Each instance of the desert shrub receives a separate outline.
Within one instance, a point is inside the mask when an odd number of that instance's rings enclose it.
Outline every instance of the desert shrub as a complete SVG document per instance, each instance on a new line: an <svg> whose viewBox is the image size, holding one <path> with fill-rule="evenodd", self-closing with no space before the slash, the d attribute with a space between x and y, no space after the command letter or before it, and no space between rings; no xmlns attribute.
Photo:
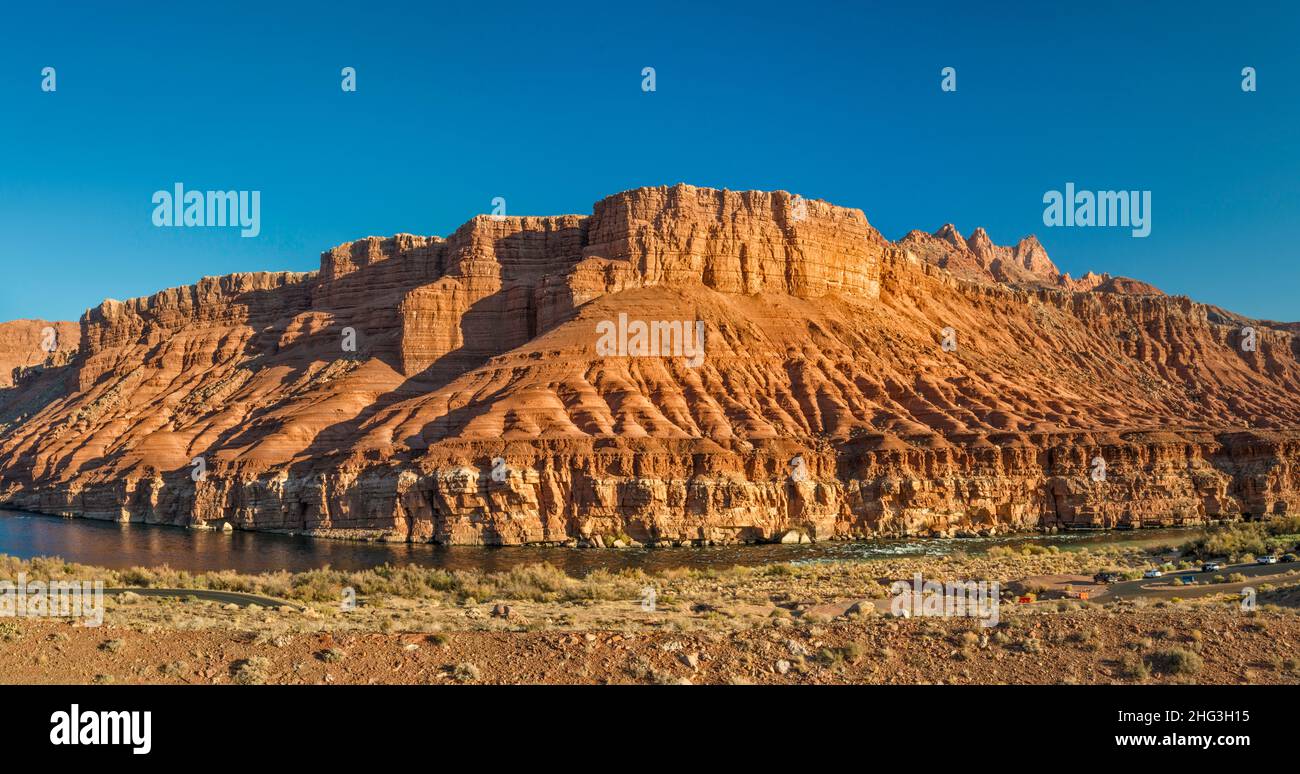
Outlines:
<svg viewBox="0 0 1300 774"><path fill-rule="evenodd" d="M1203 665L1203 660L1196 652L1183 648L1169 648L1153 652L1147 656L1146 660L1152 669L1166 675L1194 675L1200 671Z"/></svg>
<svg viewBox="0 0 1300 774"><path fill-rule="evenodd" d="M328 663L334 663L343 660L347 655L345 651L337 648L328 648L316 653L316 656L321 660Z"/></svg>
<svg viewBox="0 0 1300 774"><path fill-rule="evenodd" d="M1288 547L1300 533L1300 515L1271 519L1267 521L1236 524L1216 529L1185 544L1182 552L1205 558L1216 556L1231 556L1247 562L1243 557L1273 552L1273 548Z"/></svg>
<svg viewBox="0 0 1300 774"><path fill-rule="evenodd" d="M272 663L269 659L259 656L253 656L247 659L235 662L232 668L232 678L235 683L247 685L261 684L267 681Z"/></svg>
<svg viewBox="0 0 1300 774"><path fill-rule="evenodd" d="M855 663L862 659L866 653L866 649L864 645L858 642L852 642L841 648L841 652L845 660L850 663Z"/></svg>
<svg viewBox="0 0 1300 774"><path fill-rule="evenodd" d="M1096 638L1094 629L1082 629L1080 630L1071 632L1064 637L1066 642L1077 644L1086 644L1093 643Z"/></svg>
<svg viewBox="0 0 1300 774"><path fill-rule="evenodd" d="M1146 663L1137 654L1131 653L1126 653L1120 659L1116 671L1117 675L1123 678L1130 679L1145 679L1149 677L1150 671Z"/></svg>

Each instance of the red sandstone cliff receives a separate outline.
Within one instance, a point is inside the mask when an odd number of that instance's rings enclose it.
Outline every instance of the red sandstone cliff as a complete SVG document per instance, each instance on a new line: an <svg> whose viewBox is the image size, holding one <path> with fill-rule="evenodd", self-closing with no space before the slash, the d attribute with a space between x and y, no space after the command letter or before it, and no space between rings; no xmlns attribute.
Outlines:
<svg viewBox="0 0 1300 774"><path fill-rule="evenodd" d="M795 528L817 538L1007 530L1033 527L1177 524L1293 512L1300 506L1300 345L1288 327L1240 318L1125 278L1062 275L1032 236L1013 247L996 246L981 229L965 239L951 227L889 243L859 211L775 193L719 191L680 186L633 190L601 200L590 216L475 218L446 239L408 235L360 240L323 253L319 272L236 274L126 302L107 301L82 317L78 352L0 390L0 499L25 510L111 519L307 532L322 535L456 543L605 542L619 535L646 542L765 540ZM696 368L684 357L622 357L598 351L599 327L623 316L634 321L704 321L706 355ZM1259 331L1255 352L1238 346L1244 323ZM1089 476L1098 456L1106 461L1105 481ZM206 476L192 481L193 459L203 458ZM956 350L941 347L946 327L955 334ZM1 336L3 357L22 359Z"/></svg>
<svg viewBox="0 0 1300 774"><path fill-rule="evenodd" d="M34 371L49 366L61 365L69 361L77 350L80 332L76 323L63 321L49 322L38 320L18 320L0 323L0 389L13 387L17 381L27 377Z"/></svg>

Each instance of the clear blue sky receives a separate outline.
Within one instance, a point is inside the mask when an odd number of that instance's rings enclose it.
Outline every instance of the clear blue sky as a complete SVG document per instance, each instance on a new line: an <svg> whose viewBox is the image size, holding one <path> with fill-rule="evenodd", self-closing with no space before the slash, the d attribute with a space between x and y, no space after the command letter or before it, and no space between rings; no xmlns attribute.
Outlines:
<svg viewBox="0 0 1300 774"><path fill-rule="evenodd" d="M783 189L861 209L888 238L953 221L964 234L982 224L1000 244L1036 232L1063 271L1108 270L1260 318L1300 320L1300 3L899 3L515 2L298 4L262 1L251 4L21 3L6 8L0 77L0 318L74 319L105 297L126 298L234 271L316 269L320 250L355 237L406 232L444 235L503 195L510 214L587 213L594 200L626 188L681 182L734 189ZM262 235L243 240L234 229L155 229L150 196L178 180L196 188L261 190ZM1153 234L1136 240L1123 229L1044 228L1042 195L1071 181L1088 189L1149 189L1153 198ZM1258 70L1258 92L1242 93L1240 70L1249 64ZM940 69L957 67L958 92L940 92ZM339 70L357 67L358 92L341 92ZM57 67L58 92L40 92L40 70ZM657 68L657 92L641 93L643 66Z"/></svg>

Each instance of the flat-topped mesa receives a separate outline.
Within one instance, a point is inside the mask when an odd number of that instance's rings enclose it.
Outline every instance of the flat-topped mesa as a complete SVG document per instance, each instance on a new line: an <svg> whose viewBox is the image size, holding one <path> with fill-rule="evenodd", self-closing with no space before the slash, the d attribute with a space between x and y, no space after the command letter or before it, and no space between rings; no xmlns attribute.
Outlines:
<svg viewBox="0 0 1300 774"><path fill-rule="evenodd" d="M324 282L331 282L358 270L393 258L404 257L423 248L429 248L430 252L437 252L437 246L443 242L442 238L401 233L388 237L372 236L344 243L321 253L319 277Z"/></svg>
<svg viewBox="0 0 1300 774"><path fill-rule="evenodd" d="M278 315L295 306L294 294L279 292L289 287L302 284L312 274L297 272L251 272L201 278L196 284L170 288L149 296L124 300L106 299L98 306L87 310L81 318L82 344L87 355L93 355L112 345L136 339L149 332L162 333L192 321L213 319L246 320L268 315Z"/></svg>
<svg viewBox="0 0 1300 774"><path fill-rule="evenodd" d="M596 202L592 216L522 217L477 216L447 239L444 251L445 275L407 293L399 306L403 324L402 367L407 376L417 374L455 352L447 366L456 368L510 350L569 316L577 306L599 296L636 287L702 285L724 293L751 294L770 292L814 299L832 292L875 299L879 293L880 258L887 243L860 211L802 199L784 192L734 192L680 185L670 187L638 188Z"/></svg>
<svg viewBox="0 0 1300 774"><path fill-rule="evenodd" d="M879 293L880 258L888 242L872 227L860 210L844 208L782 192L716 190L680 184L670 187L641 188L611 196L596 203L590 225L585 255L592 259L626 262L637 286L699 282L719 292L746 294L774 292L810 299L833 293L876 298Z"/></svg>
<svg viewBox="0 0 1300 774"><path fill-rule="evenodd" d="M140 362L117 357L116 351L129 345L157 345L168 341L175 332L196 322L217 323L222 328L252 326L289 315L307 306L307 291L313 274L298 272L250 272L202 278L195 284L167 289L153 295L120 301L111 298L85 312L80 320L81 352L85 357L78 372L81 390L92 384L106 371L140 367Z"/></svg>
<svg viewBox="0 0 1300 774"><path fill-rule="evenodd" d="M371 304L378 298L390 293L404 292L412 287L435 280L444 270L443 259L445 240L435 236L422 236L403 233L388 237L370 237L342 244L321 253L318 281L312 291L312 308L326 310L354 310Z"/></svg>
<svg viewBox="0 0 1300 774"><path fill-rule="evenodd" d="M654 543L777 539L792 529L816 537L989 532L1040 526L1147 526L1300 511L1300 325L1268 325L1109 275L1065 276L1032 236L1004 248L979 229L964 237L953 226L887 243L860 212L782 193L716 191L681 185L630 191L598 201L591 216L476 217L447 237L371 237L325 251L319 273L231 275L125 302L108 301L85 315L75 369L39 368L0 395L0 503L46 513L197 526L217 524L333 536L455 543L563 542L623 535ZM708 348L698 364L673 354L613 356L597 344L598 325L626 314L650 321L696 320L706 325ZM950 353L939 342L946 325L960 331L960 346ZM1105 483L1090 479L1091 463L1100 453L1108 464ZM1258 328L1253 352L1237 343L1245 325ZM806 461L808 480L791 481L790 459ZM206 459L207 479L191 478L193 458ZM508 461L505 481L492 473L497 457Z"/></svg>
<svg viewBox="0 0 1300 774"><path fill-rule="evenodd" d="M575 215L543 216L497 216L479 215L458 228L447 240L447 276L466 277L496 276L504 283L530 283L547 274L566 272L581 259L585 239L587 216Z"/></svg>
<svg viewBox="0 0 1300 774"><path fill-rule="evenodd" d="M83 387L110 370L130 367L128 360L98 355L128 342L157 341L193 321L218 320L233 325L292 319L293 337L351 328L364 332L372 356L393 357L405 376L417 375L445 357L448 374L512 349L569 318L579 306L598 297L632 288L701 285L722 293L747 295L773 293L811 299L836 294L873 300L879 297L882 255L890 245L859 211L781 192L715 190L682 184L629 190L596 202L591 216L476 216L446 238L407 234L359 239L322 252L318 273L261 272L204 278L197 283L122 302L108 300L84 314L79 339L89 366L80 372ZM1160 292L1143 282L1090 274L1077 281L1059 272L1035 237L1026 237L1013 247L996 246L981 227L965 238L950 223L931 235L914 230L895 245L966 280L1143 295Z"/></svg>
<svg viewBox="0 0 1300 774"><path fill-rule="evenodd" d="M397 304L401 327L401 367L406 376L418 375L441 361L443 369L432 377L448 376L525 343L538 332L537 311L545 277L566 275L581 258L587 218L575 215L547 217L478 216L457 229L440 248L441 276L406 291Z"/></svg>

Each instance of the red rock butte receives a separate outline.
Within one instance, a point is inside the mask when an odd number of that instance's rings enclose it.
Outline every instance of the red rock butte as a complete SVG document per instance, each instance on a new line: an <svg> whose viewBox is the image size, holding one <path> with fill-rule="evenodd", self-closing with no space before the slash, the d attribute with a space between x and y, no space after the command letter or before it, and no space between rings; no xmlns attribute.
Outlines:
<svg viewBox="0 0 1300 774"><path fill-rule="evenodd" d="M0 503L33 512L111 520L452 544L690 543L992 533L1026 529L1177 525L1295 513L1300 503L1300 370L1295 326L1251 320L1122 277L1062 275L1033 236L1012 247L995 246L981 228L965 238L951 226L889 242L858 211L777 192L731 192L679 185L626 191L597 202L590 216L476 217L448 237L370 237L325 251L317 273L240 273L90 309L50 355L38 347L39 320L0 327ZM696 368L681 358L598 355L596 327L622 313L634 321L705 321L706 357ZM1254 351L1239 346L1246 326L1257 331ZM1106 462L1104 480L1093 480L1098 456ZM955 335L955 351L943 348L946 327Z"/></svg>

